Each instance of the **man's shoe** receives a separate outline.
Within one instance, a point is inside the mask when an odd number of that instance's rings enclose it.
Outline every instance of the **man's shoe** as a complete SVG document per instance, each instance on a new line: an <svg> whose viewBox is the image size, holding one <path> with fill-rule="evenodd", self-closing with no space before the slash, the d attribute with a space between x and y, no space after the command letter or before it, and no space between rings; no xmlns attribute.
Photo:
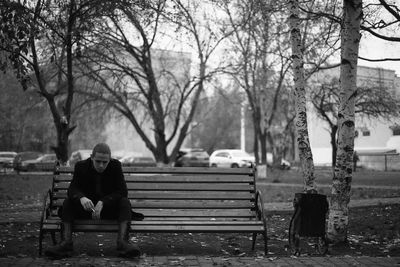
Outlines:
<svg viewBox="0 0 400 267"><path fill-rule="evenodd" d="M61 258L70 257L73 251L73 242L71 241L62 241L61 243L45 251L45 255L52 258Z"/></svg>
<svg viewBox="0 0 400 267"><path fill-rule="evenodd" d="M132 244L128 242L123 240L124 241L117 241L117 251L119 251L119 256L124 257L138 257L141 255L141 251L140 250L137 246Z"/></svg>

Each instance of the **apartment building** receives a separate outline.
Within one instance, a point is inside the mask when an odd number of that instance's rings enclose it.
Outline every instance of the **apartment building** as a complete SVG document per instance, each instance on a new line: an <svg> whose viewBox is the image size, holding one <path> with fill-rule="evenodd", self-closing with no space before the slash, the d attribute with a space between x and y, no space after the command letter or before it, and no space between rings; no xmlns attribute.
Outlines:
<svg viewBox="0 0 400 267"><path fill-rule="evenodd" d="M360 164L366 167L381 169L386 167L388 159L395 162L388 162L392 165L399 165L391 167L400 169L400 163L396 163L396 157L389 156L385 156L384 153L389 153L391 154L400 152L400 118L395 118L385 119L381 118L373 119L356 115L355 124L355 149L360 156ZM309 120L310 140L314 158L315 165L331 165L331 151L330 137L327 123L318 117L311 104L309 107ZM370 86L387 87L394 97L400 97L400 79L393 70L360 66L358 66L357 75L357 86L361 89ZM340 72L340 68L338 67L333 69L324 71L316 75L315 80L321 82L335 78L339 78Z"/></svg>

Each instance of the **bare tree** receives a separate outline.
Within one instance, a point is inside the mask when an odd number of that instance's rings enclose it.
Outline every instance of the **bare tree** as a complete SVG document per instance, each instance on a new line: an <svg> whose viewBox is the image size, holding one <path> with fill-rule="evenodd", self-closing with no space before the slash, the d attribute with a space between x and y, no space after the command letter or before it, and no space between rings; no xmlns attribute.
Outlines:
<svg viewBox="0 0 400 267"><path fill-rule="evenodd" d="M391 42L400 42L400 38L398 35L398 27L400 23L399 14L400 6L396 2L390 3L386 0L372 0L363 6L363 18L360 27L362 33L370 34L373 37ZM331 23L342 24L341 12L342 10L335 8L337 0L332 0L332 2L327 3L326 6L330 6L333 8L326 10L326 9L302 10L315 16L321 16L327 18ZM367 58L359 55L359 59L372 62L389 61L399 61L400 57L394 58ZM333 64L332 67L339 66L339 64Z"/></svg>
<svg viewBox="0 0 400 267"><path fill-rule="evenodd" d="M304 184L305 190L309 191L316 190L314 168L314 164L310 144L307 123L306 98L305 89L304 66L303 50L304 50L300 32L299 8L299 4L297 0L292 0L289 2L290 16L289 20L291 32L292 53L293 61L293 71L294 89L295 97L296 119L295 119L297 143L298 143L300 160L302 168Z"/></svg>
<svg viewBox="0 0 400 267"><path fill-rule="evenodd" d="M230 39L233 48L229 50L232 63L229 73L246 93L248 102L252 110L253 124L255 135L254 150L257 160L265 164L267 147L273 154L274 165L279 165L286 150L291 149L290 140L293 136L294 109L284 105L290 103L291 85L287 75L291 70L292 59L290 54L289 29L287 25L282 23L286 16L286 2L262 1L255 0L246 2L240 1L223 2L223 9L227 15L229 24L234 33ZM305 81L320 68L325 66L329 59L336 51L335 41L338 37L331 33L338 26L332 23L322 23L323 17L309 14L300 20L304 22L301 26L301 41L304 48L304 56L306 64ZM318 1L306 1L305 10L312 10ZM259 149L261 153L261 159L257 159ZM328 36L321 39L321 35Z"/></svg>
<svg viewBox="0 0 400 267"><path fill-rule="evenodd" d="M398 37L396 28L399 24L398 5L394 4L390 4L385 0L371 1L362 7L362 0L344 0L343 5L342 12L336 12L339 10L333 9L330 13L320 9L310 10L306 11L316 16L323 16L336 23L341 25L341 60L340 87L337 130L337 148L336 163L333 177L332 194L328 227L328 238L335 242L339 242L346 241L347 237L348 213L348 205L350 198L350 194L352 174L352 169L351 162L353 157L354 145L354 125L355 107L357 92L356 84L357 68L357 58L370 61L387 61L400 60L396 58L371 59L359 56L358 51L361 30L365 31L378 38L390 41L396 42L400 41ZM382 16L382 10L386 10L389 16ZM329 108L329 105L322 108Z"/></svg>
<svg viewBox="0 0 400 267"><path fill-rule="evenodd" d="M351 162L353 157L354 145L354 120L356 107L357 89L356 85L357 69L357 58L370 61L377 61L400 60L395 58L371 59L359 56L358 51L361 30L369 33L378 38L396 42L400 40L396 35L396 28L399 24L398 5L394 4L390 4L385 0L371 1L363 7L362 0L344 0L342 11L334 9L329 12L319 9L306 11L316 16L323 16L336 23L341 25L341 65L339 103L337 119L337 148L336 163L333 177L332 194L328 227L328 238L335 242L345 241L347 237L348 213L348 205L350 198L350 194L352 174L352 169ZM322 109L333 110L335 106L329 105L322 105ZM382 16L381 10L386 10L390 16ZM332 122L332 129L335 130L335 124Z"/></svg>
<svg viewBox="0 0 400 267"><path fill-rule="evenodd" d="M207 16L197 3L184 3L180 1L175 1L171 4L161 0L147 3L140 7L125 4L117 7L114 12L108 15L108 19L98 33L99 37L91 49L90 57L84 59L84 72L92 77L94 81L102 86L103 90L99 91L80 91L85 95L107 103L129 120L140 137L159 163L168 164L175 159L176 155L186 136L191 122L194 116L201 94L204 90L204 83L215 73L215 69L209 70L207 65L211 56L221 41L225 38L227 33L218 33L210 20L200 20L200 17ZM192 70L192 54L167 50L168 46L164 44L170 41L176 44L184 43L187 39L198 59L196 68ZM176 36L167 35L172 29L176 29ZM151 127L152 137L147 133Z"/></svg>
<svg viewBox="0 0 400 267"><path fill-rule="evenodd" d="M387 41L394 42L400 42L400 35L396 34L400 20L400 5L395 3L389 3L385 0L377 0L370 2L363 7L364 19L361 25L361 29L367 32L373 36ZM398 59L393 60L400 60L400 58L396 58Z"/></svg>
<svg viewBox="0 0 400 267"><path fill-rule="evenodd" d="M282 55L281 47L273 47L272 44L276 35L276 21L272 17L274 6L270 9L266 8L260 0L243 2L239 1L230 3L226 2L222 2L222 8L227 15L229 24L234 33L231 38L231 47L227 49L232 62L232 67L227 72L244 91L247 97L247 101L252 113L253 124L255 136L254 149L256 160L266 165L267 137L269 126L276 115L275 111L278 109L280 96L283 86L283 79L288 70L289 63L289 59L284 57L274 56L275 53ZM278 69L277 74L273 71L274 66ZM261 159L259 159L259 148L261 153ZM266 10L260 12L261 7ZM270 116L264 115L262 114L270 114ZM271 108L268 107L270 102Z"/></svg>
<svg viewBox="0 0 400 267"><path fill-rule="evenodd" d="M343 242L347 240L348 215L348 204L350 200L351 184L352 179L354 143L355 119L355 101L357 93L357 64L359 45L361 36L360 31L360 27L362 16L362 0L345 0L343 3L343 19L341 35L341 60L340 83L339 105L338 112L338 134L336 163L334 173L330 203L328 226L328 238L334 243Z"/></svg>
<svg viewBox="0 0 400 267"><path fill-rule="evenodd" d="M24 89L34 90L47 101L52 115L57 134L56 144L53 148L61 163L66 163L68 158L68 148L69 136L76 126L71 123L71 113L75 90L74 67L75 58L81 54L81 39L92 27L96 17L107 2L99 0L73 0L65 1L57 0L41 1L18 1L8 0L2 2L0 8L2 17L8 19L1 21L0 30L1 34L0 49L6 55L1 60L3 71L12 68L15 72Z"/></svg>
<svg viewBox="0 0 400 267"><path fill-rule="evenodd" d="M217 149L228 148L237 148L240 144L240 120L238 119L238 115L241 111L241 102L243 91L236 87L232 84L226 85L217 84L215 91L218 91L213 96L203 100L203 103L200 108L200 116L196 115L196 124L191 135L194 146L203 148L210 154Z"/></svg>

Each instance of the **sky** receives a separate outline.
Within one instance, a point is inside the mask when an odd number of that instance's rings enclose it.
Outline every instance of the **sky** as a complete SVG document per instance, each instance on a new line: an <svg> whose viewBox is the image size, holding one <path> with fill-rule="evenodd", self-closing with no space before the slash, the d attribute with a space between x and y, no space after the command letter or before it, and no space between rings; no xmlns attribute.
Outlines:
<svg viewBox="0 0 400 267"><path fill-rule="evenodd" d="M363 36L360 42L359 56L372 59L385 58L400 58L400 42L390 42L378 39L374 37L368 36ZM359 59L358 65L362 66L377 67L387 69L395 70L398 77L400 77L400 60L398 61L371 62Z"/></svg>
<svg viewBox="0 0 400 267"><path fill-rule="evenodd" d="M360 43L359 56L368 58L372 59L393 58L400 58L400 42L391 42L380 39L376 37L365 31L362 31L362 37ZM357 65L372 67L377 67L386 69L395 70L398 77L400 77L400 60L398 61L371 62L363 60L359 60ZM388 11L383 8L377 10L369 15L375 16L382 21L389 23L396 20ZM400 27L398 24L393 24L386 29L378 30L377 31L379 34L396 37L400 37L399 31ZM376 4L380 1L374 0L364 0L364 6L368 4ZM394 4L400 7L400 0L388 0L387 2L390 4Z"/></svg>

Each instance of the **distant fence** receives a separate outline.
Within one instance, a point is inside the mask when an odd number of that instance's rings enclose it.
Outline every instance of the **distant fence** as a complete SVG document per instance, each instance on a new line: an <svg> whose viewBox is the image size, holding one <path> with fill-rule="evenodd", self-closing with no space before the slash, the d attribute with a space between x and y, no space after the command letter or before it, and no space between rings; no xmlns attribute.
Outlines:
<svg viewBox="0 0 400 267"><path fill-rule="evenodd" d="M366 169L380 170L385 171L399 171L400 169L400 157L399 153L378 153L380 154L374 153L358 153L359 159L359 160L357 164L358 167L362 167Z"/></svg>

